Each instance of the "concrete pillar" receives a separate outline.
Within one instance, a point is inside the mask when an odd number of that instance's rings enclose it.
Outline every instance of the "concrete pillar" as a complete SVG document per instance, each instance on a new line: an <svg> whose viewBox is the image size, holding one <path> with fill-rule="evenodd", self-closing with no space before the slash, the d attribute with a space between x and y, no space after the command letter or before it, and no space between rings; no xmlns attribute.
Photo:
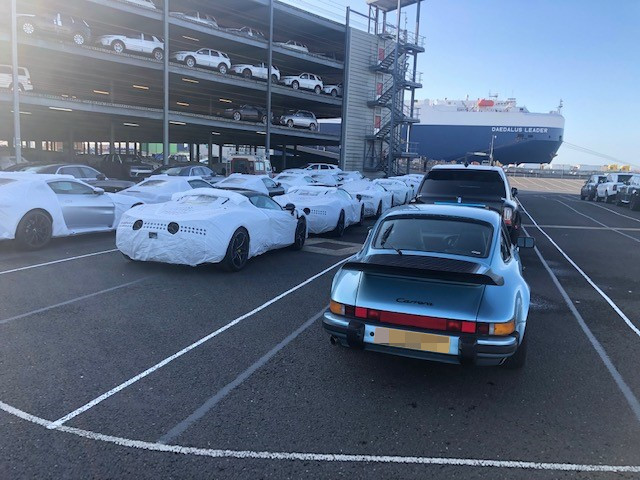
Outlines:
<svg viewBox="0 0 640 480"><path fill-rule="evenodd" d="M110 122L109 147L109 153L111 154L115 153L115 143L114 139L115 135L115 131L114 122L112 121Z"/></svg>
<svg viewBox="0 0 640 480"><path fill-rule="evenodd" d="M197 143L196 146L196 153L195 158L196 156L196 161L199 162L200 160L200 143Z"/></svg>
<svg viewBox="0 0 640 480"><path fill-rule="evenodd" d="M286 145L282 145L282 153L281 151L282 159L282 170L284 170L287 168L286 165Z"/></svg>
<svg viewBox="0 0 640 480"><path fill-rule="evenodd" d="M213 145L213 136L210 132L208 138L208 164L210 168L212 168L213 162L213 155L212 151Z"/></svg>

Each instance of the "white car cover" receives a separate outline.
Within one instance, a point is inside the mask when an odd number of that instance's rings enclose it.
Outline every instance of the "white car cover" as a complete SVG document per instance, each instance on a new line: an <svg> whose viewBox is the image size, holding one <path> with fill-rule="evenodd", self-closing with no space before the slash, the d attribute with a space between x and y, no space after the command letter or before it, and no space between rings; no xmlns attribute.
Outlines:
<svg viewBox="0 0 640 480"><path fill-rule="evenodd" d="M261 178L268 177L267 175L255 175L234 173L216 183L216 187L222 188L243 189L254 191L268 195L270 193Z"/></svg>
<svg viewBox="0 0 640 480"><path fill-rule="evenodd" d="M361 195L365 208L365 216L375 216L378 212L382 213L392 207L393 198L393 194L385 189L380 185L367 180L355 180L344 184L342 188L351 194L352 196Z"/></svg>
<svg viewBox="0 0 640 480"><path fill-rule="evenodd" d="M204 180L199 176L172 176L164 174L160 175L154 175L129 188L119 191L120 194L131 196L136 198L145 203L160 203L169 201L175 193L187 191L196 188L204 188L208 185L212 188L214 187Z"/></svg>
<svg viewBox="0 0 640 480"><path fill-rule="evenodd" d="M95 191L95 188L69 175L59 175L39 174L23 172L0 172L0 239L14 239L17 227L22 218L29 212L35 209L43 210L48 213L52 221L52 237L59 237L92 232L111 231L116 228L124 212L132 207L138 200L118 194L106 193L99 195L57 195L49 185L49 182L62 181L79 184ZM71 206L85 218L91 219L85 212L90 213L98 207L102 209L112 209L112 216L103 216L105 223L88 226L68 224L65 218L65 213L69 215ZM64 201L64 208L60 203Z"/></svg>
<svg viewBox="0 0 640 480"><path fill-rule="evenodd" d="M418 192L418 190L425 175L415 174L408 174L406 175L390 177L388 178L399 180L404 183L412 189L412 197L414 199Z"/></svg>
<svg viewBox="0 0 640 480"><path fill-rule="evenodd" d="M393 192L393 206L401 205L407 203L411 200L412 196L412 189L403 182L399 180L393 179L386 179L376 179L372 182L383 186L387 190Z"/></svg>
<svg viewBox="0 0 640 480"><path fill-rule="evenodd" d="M342 184L350 182L355 181L365 180L364 176L358 171L344 171L339 174L340 179Z"/></svg>
<svg viewBox="0 0 640 480"><path fill-rule="evenodd" d="M249 258L259 255L269 250L285 247L294 243L299 214L283 210L269 210L254 206L246 196L229 190L202 188L176 194L170 202L137 207L124 215L116 234L116 247L132 260L159 262L195 266L205 263L219 263L224 259L231 239L238 228L244 227L249 235ZM168 230L172 222L177 229L173 234Z"/></svg>
<svg viewBox="0 0 640 480"><path fill-rule="evenodd" d="M341 182L341 177L336 173L326 172L324 171L319 173L311 173L310 175L313 180L323 185L328 186L338 186Z"/></svg>
<svg viewBox="0 0 640 480"><path fill-rule="evenodd" d="M362 203L345 191L334 187L312 186L299 186L290 188L289 193L274 198L282 207L290 203L294 204L298 210L302 210L307 218L307 227L309 232L316 234L333 231L337 226L341 210L345 212L345 228L349 226L360 222Z"/></svg>
<svg viewBox="0 0 640 480"><path fill-rule="evenodd" d="M301 170L299 171L291 171L287 170L274 177L273 181L280 183L284 189L287 194L291 188L297 186L303 186L313 184L317 182L307 174L309 173Z"/></svg>

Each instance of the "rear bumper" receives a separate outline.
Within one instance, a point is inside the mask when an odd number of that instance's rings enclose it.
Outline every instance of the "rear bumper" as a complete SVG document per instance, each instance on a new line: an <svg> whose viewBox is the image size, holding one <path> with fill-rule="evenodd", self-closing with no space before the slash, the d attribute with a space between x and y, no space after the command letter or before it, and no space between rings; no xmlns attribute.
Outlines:
<svg viewBox="0 0 640 480"><path fill-rule="evenodd" d="M371 341L370 332L377 326L360 320L343 317L334 314L327 310L324 314L323 321L323 328L338 341L341 345L389 354L453 364L470 364L486 366L499 365L507 358L515 353L519 345L517 334L502 337L492 336L464 335L459 336L449 335L451 340L451 351L447 354L423 351L376 344ZM444 332L434 332L441 336ZM403 329L396 326L392 328Z"/></svg>

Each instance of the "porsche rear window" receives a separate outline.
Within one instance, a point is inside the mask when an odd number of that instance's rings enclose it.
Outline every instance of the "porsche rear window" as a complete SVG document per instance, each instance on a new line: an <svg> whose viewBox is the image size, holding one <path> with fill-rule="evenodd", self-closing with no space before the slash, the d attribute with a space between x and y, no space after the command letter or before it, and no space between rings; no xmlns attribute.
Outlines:
<svg viewBox="0 0 640 480"><path fill-rule="evenodd" d="M246 183L247 180L243 178L229 178L220 183L229 184L234 184L238 185Z"/></svg>
<svg viewBox="0 0 640 480"><path fill-rule="evenodd" d="M390 249L459 255L480 258L488 258L492 241L493 229L491 225L485 223L465 220L439 217L412 218L406 217L388 219L380 225L373 243L373 248L382 249Z"/></svg>
<svg viewBox="0 0 640 480"><path fill-rule="evenodd" d="M146 181L141 183L136 186L141 187L151 187L163 185L167 183L167 181L165 180L148 180Z"/></svg>

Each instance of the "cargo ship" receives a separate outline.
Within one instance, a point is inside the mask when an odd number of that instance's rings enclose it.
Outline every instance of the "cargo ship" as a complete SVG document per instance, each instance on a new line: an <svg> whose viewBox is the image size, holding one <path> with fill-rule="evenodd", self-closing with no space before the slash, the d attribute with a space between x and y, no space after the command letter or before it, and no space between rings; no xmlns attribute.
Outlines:
<svg viewBox="0 0 640 480"><path fill-rule="evenodd" d="M410 139L419 155L432 160L455 161L478 161L480 157L492 154L494 159L504 165L526 163L548 163L552 161L563 141L564 119L562 112L562 100L556 110L545 113L530 112L526 107L518 105L515 97L500 101L495 95L490 97L474 100L425 100L416 102L416 115L421 121L412 126Z"/></svg>

